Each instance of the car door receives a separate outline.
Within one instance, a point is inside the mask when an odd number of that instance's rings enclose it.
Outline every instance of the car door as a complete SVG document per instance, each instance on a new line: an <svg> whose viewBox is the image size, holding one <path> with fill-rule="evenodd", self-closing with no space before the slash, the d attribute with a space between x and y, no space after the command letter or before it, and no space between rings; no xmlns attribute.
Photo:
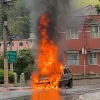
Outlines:
<svg viewBox="0 0 100 100"><path fill-rule="evenodd" d="M62 79L60 80L64 81L69 79L69 73L67 69L68 68L64 68L64 74L62 75Z"/></svg>

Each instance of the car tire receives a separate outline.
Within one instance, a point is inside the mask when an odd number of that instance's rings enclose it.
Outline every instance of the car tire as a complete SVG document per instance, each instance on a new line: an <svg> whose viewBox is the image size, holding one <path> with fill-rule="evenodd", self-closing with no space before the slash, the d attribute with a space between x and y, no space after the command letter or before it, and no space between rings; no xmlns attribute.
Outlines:
<svg viewBox="0 0 100 100"><path fill-rule="evenodd" d="M68 88L72 88L73 86L73 80L71 79L68 83Z"/></svg>

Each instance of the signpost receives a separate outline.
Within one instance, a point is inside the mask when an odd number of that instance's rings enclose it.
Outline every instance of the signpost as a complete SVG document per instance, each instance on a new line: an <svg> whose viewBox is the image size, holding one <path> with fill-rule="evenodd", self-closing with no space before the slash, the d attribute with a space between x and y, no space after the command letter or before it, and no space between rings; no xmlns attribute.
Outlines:
<svg viewBox="0 0 100 100"><path fill-rule="evenodd" d="M8 62L11 63L16 63L17 61L17 51L8 51Z"/></svg>

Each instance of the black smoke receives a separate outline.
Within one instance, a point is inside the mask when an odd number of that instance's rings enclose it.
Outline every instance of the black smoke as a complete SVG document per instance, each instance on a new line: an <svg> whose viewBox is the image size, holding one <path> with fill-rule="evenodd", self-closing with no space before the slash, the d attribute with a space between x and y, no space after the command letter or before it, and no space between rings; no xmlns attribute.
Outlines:
<svg viewBox="0 0 100 100"><path fill-rule="evenodd" d="M58 41L59 37L59 35L56 28L57 26L57 8L56 10L57 5L55 8L55 5L50 4L47 6L47 10L42 14L46 14L48 17L50 21L47 31L47 35L49 39L50 40L54 41L55 45L57 41ZM38 27L40 23L40 19L42 15L41 15L38 21L37 26L37 30L36 34L38 39L41 41L41 37L42 39L41 34L40 31L39 33Z"/></svg>

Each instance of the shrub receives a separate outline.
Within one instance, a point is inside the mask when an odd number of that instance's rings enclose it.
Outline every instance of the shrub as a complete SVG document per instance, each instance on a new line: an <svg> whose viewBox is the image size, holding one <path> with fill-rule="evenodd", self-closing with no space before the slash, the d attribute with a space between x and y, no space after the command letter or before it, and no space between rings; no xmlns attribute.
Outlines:
<svg viewBox="0 0 100 100"><path fill-rule="evenodd" d="M30 65L32 64L28 65L29 66L24 69L25 77L26 80L29 80L33 71L35 71L36 67L35 65Z"/></svg>
<svg viewBox="0 0 100 100"><path fill-rule="evenodd" d="M14 83L14 77L13 73L9 71L8 74L9 83Z"/></svg>
<svg viewBox="0 0 100 100"><path fill-rule="evenodd" d="M0 84L3 84L4 82L4 72L1 68L0 70Z"/></svg>
<svg viewBox="0 0 100 100"><path fill-rule="evenodd" d="M2 69L0 69L0 84L4 84L4 70ZM13 83L14 81L14 76L12 72L8 72L8 77L9 83Z"/></svg>

